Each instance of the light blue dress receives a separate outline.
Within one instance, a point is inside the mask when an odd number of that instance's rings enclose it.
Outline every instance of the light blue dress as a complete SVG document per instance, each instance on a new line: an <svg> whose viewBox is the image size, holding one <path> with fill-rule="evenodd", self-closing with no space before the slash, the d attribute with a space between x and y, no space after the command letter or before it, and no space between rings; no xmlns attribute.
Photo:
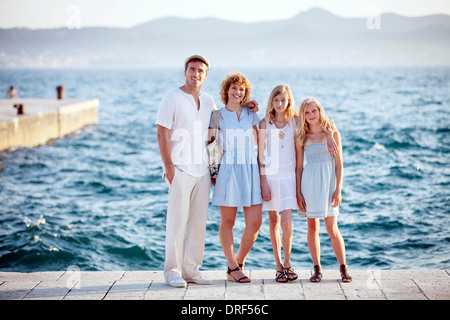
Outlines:
<svg viewBox="0 0 450 320"><path fill-rule="evenodd" d="M220 141L224 149L224 153L217 178L212 199L212 204L218 206L241 207L247 207L262 203L259 168L257 160L257 149L253 132L253 126L259 124L259 119L256 113L251 111L247 108L243 108L239 118L235 112L228 111L225 107L220 110L221 116L219 121ZM213 127L213 119L211 115L210 127Z"/></svg>
<svg viewBox="0 0 450 320"><path fill-rule="evenodd" d="M304 147L304 158L306 162L303 171L301 185L301 191L305 200L306 208L306 217L311 218L322 218L339 215L339 207L332 207L331 198L336 186L335 164L335 160L328 152L327 143L313 143ZM304 212L299 209L299 214L304 216Z"/></svg>

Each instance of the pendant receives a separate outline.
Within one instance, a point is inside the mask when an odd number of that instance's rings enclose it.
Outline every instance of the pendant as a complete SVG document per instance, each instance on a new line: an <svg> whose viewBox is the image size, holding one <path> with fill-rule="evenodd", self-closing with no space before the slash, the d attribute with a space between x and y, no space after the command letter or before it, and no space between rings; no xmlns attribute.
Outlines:
<svg viewBox="0 0 450 320"><path fill-rule="evenodd" d="M284 140L284 139L286 135L282 130L279 130L279 138L280 140Z"/></svg>

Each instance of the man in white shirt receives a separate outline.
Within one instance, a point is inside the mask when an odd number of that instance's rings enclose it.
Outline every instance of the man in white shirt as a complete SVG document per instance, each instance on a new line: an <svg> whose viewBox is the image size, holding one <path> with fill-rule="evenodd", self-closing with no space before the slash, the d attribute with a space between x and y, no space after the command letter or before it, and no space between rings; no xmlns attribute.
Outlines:
<svg viewBox="0 0 450 320"><path fill-rule="evenodd" d="M186 282L202 284L212 284L210 280L200 274L199 270L203 260L207 214L211 179L206 158L204 159L211 112L217 108L212 97L201 91L201 86L206 79L209 68L209 63L207 59L197 54L188 58L185 63L185 76L186 80L184 85L169 92L163 97L156 116L157 134L160 152L164 168L164 176L169 192L169 198L166 223L166 251L164 273L166 283L171 286L180 287L186 287Z"/></svg>

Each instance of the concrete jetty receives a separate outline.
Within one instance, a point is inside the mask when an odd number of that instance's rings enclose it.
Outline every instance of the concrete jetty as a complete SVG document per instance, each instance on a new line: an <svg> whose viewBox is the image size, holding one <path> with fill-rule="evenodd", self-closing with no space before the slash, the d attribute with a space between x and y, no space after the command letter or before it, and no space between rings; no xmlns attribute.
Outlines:
<svg viewBox="0 0 450 320"><path fill-rule="evenodd" d="M448 270L349 270L353 278L353 283L342 283L338 270L323 270L324 278L320 283L311 283L309 279L313 272L309 270L295 270L299 276L297 280L286 283L278 283L274 281L275 274L274 270L246 270L245 273L252 278L252 282L247 284L234 283L226 280L225 270L215 271L205 271L201 273L213 280L211 285L188 284L187 288L174 288L165 284L162 271L79 271L75 268L70 268L66 271L36 272L32 273L0 272L0 300L204 300L370 300L450 300L450 274Z"/></svg>
<svg viewBox="0 0 450 320"><path fill-rule="evenodd" d="M8 148L17 147L32 147L45 144L49 140L63 137L83 127L88 124L93 124L98 123L98 111L99 99L0 99L0 151ZM13 107L22 105L23 114L18 114L18 107Z"/></svg>

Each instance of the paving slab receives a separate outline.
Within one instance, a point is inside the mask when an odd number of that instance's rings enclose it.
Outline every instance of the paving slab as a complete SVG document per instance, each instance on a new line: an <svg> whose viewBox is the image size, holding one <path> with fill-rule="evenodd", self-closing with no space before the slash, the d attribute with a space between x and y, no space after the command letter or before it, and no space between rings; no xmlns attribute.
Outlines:
<svg viewBox="0 0 450 320"><path fill-rule="evenodd" d="M21 300L36 287L39 283L39 281L31 281L27 280L21 281L16 279L11 281L4 281L0 286L0 300Z"/></svg>
<svg viewBox="0 0 450 320"><path fill-rule="evenodd" d="M186 293L187 288L177 288L168 286L164 281L153 281L151 285L145 295L143 300L184 300Z"/></svg>
<svg viewBox="0 0 450 320"><path fill-rule="evenodd" d="M152 280L147 279L147 280L124 278L120 280L115 282L109 290L103 300L143 300L146 293L151 285Z"/></svg>
<svg viewBox="0 0 450 320"><path fill-rule="evenodd" d="M28 294L23 297L23 300L61 300L69 293L72 288L67 286L65 282L56 280L45 280L38 283Z"/></svg>

